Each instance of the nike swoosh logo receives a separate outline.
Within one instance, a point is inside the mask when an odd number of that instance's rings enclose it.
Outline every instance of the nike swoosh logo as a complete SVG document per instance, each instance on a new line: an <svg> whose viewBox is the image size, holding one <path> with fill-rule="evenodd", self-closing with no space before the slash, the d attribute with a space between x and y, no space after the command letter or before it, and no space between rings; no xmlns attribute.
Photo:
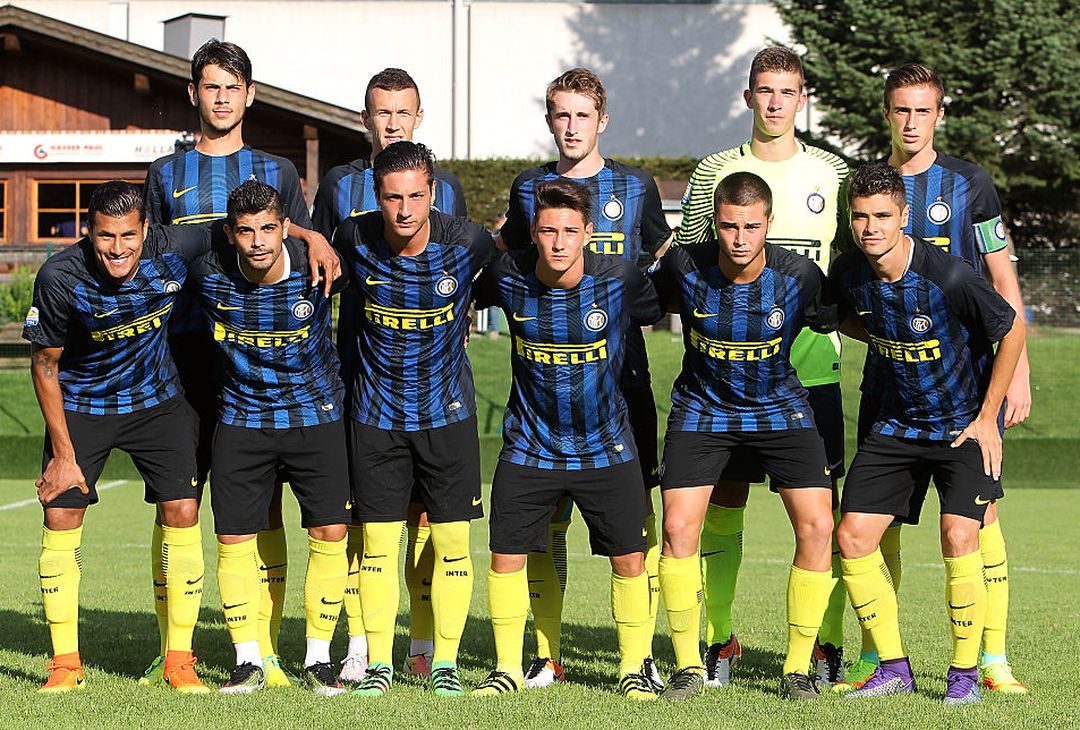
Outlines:
<svg viewBox="0 0 1080 730"><path fill-rule="evenodd" d="M535 317L525 317L521 316L516 313L512 313L512 317L515 322L523 322L537 319Z"/></svg>
<svg viewBox="0 0 1080 730"><path fill-rule="evenodd" d="M693 316L699 318L708 318L718 316L719 313L705 313L700 311L695 307L692 312Z"/></svg>
<svg viewBox="0 0 1080 730"><path fill-rule="evenodd" d="M204 577L205 576L201 575L196 579L190 579L185 582L189 585L193 585L198 583L202 581Z"/></svg>
<svg viewBox="0 0 1080 730"><path fill-rule="evenodd" d="M223 604L223 610L231 610L236 608L247 604L247 602L243 602L234 604L231 605L227 604Z"/></svg>
<svg viewBox="0 0 1080 730"><path fill-rule="evenodd" d="M478 506L482 503L482 499L478 497L479 498L473 498L472 501L472 505L474 506Z"/></svg>
<svg viewBox="0 0 1080 730"><path fill-rule="evenodd" d="M263 571L267 571L286 567L288 563L284 563L276 565L271 566L261 565L259 570Z"/></svg>
<svg viewBox="0 0 1080 730"><path fill-rule="evenodd" d="M984 565L985 570L986 569L991 569L1000 567L1006 564L1007 561L1002 561L998 563L990 565Z"/></svg>
<svg viewBox="0 0 1080 730"><path fill-rule="evenodd" d="M948 605L950 609L955 610L962 610L974 606L975 604L974 602L961 606L956 606L950 603Z"/></svg>
<svg viewBox="0 0 1080 730"><path fill-rule="evenodd" d="M167 583L161 582L163 583L159 583L155 581L153 581L153 586L156 588L163 588L167 586Z"/></svg>
<svg viewBox="0 0 1080 730"><path fill-rule="evenodd" d="M872 311L863 311L857 310L856 313L859 316L866 316L872 314Z"/></svg>
<svg viewBox="0 0 1080 730"><path fill-rule="evenodd" d="M353 575L358 575L360 571L358 570L354 571L350 571L349 570L348 575L352 576Z"/></svg>
<svg viewBox="0 0 1080 730"><path fill-rule="evenodd" d="M198 482L197 478L193 477L192 477L190 481L191 486L196 487L198 486Z"/></svg>
<svg viewBox="0 0 1080 730"><path fill-rule="evenodd" d="M390 283L388 280L375 279L369 276L365 278L365 284L371 286L375 286Z"/></svg>
<svg viewBox="0 0 1080 730"><path fill-rule="evenodd" d="M983 499L979 497L975 497L974 501L976 505L984 505L988 504L994 500L988 499Z"/></svg>
<svg viewBox="0 0 1080 730"><path fill-rule="evenodd" d="M386 554L371 555L364 553L362 558L366 560L371 559L386 558Z"/></svg>
<svg viewBox="0 0 1080 730"><path fill-rule="evenodd" d="M324 605L336 605L341 604L344 600L332 601L327 601L325 597L321 597L321 603Z"/></svg>
<svg viewBox="0 0 1080 730"><path fill-rule="evenodd" d="M174 199L178 199L187 193L197 188L199 186L195 185L181 190L174 190L172 194Z"/></svg>
<svg viewBox="0 0 1080 730"><path fill-rule="evenodd" d="M717 551L703 552L700 557L704 558L715 555L724 553L724 550L719 550Z"/></svg>
<svg viewBox="0 0 1080 730"><path fill-rule="evenodd" d="M544 582L543 581L544 579L532 579L528 580L528 584Z"/></svg>
<svg viewBox="0 0 1080 730"><path fill-rule="evenodd" d="M216 303L216 309L224 311L234 311L239 310L243 307L237 306L232 306L226 305L220 302Z"/></svg>
<svg viewBox="0 0 1080 730"><path fill-rule="evenodd" d="M349 217L356 217L370 211L359 211L355 209L351 209L349 215Z"/></svg>
<svg viewBox="0 0 1080 730"><path fill-rule="evenodd" d="M853 610L857 611L866 607L870 605L876 601L876 599L867 602L863 604L857 606L853 606Z"/></svg>
<svg viewBox="0 0 1080 730"><path fill-rule="evenodd" d="M109 311L102 313L93 313L93 316L98 319L105 318L117 313L120 309L116 308Z"/></svg>
<svg viewBox="0 0 1080 730"><path fill-rule="evenodd" d="M453 558L448 557L444 555L443 562L448 563L458 562L459 561L464 560L469 556L464 556Z"/></svg>
<svg viewBox="0 0 1080 730"><path fill-rule="evenodd" d="M64 574L44 575L40 575L39 573L39 579L44 580L60 577L60 576ZM156 582L155 585L157 585Z"/></svg>

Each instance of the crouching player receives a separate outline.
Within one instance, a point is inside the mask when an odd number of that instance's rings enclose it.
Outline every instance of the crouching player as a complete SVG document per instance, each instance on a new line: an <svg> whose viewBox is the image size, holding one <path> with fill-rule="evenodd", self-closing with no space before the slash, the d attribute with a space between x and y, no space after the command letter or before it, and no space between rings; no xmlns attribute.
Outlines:
<svg viewBox="0 0 1080 730"><path fill-rule="evenodd" d="M787 587L788 644L780 692L791 699L818 699L817 684L808 674L813 648L833 584L831 575L832 497L826 454L807 396L790 362L791 345L804 326L821 333L837 329L835 306L827 302L825 275L809 258L765 242L772 210L772 192L759 176L742 171L723 178L714 192L715 227L719 240L672 248L651 271L661 301L681 312L685 349L682 371L675 382L663 460L663 544L658 578L675 647L678 668L661 697L679 701L700 693L703 683L699 637L702 585L699 542L709 498L728 463L734 458L758 460L769 477L772 490L780 494L795 533L796 547Z"/></svg>
<svg viewBox="0 0 1080 730"><path fill-rule="evenodd" d="M258 638L260 590L255 534L267 528L268 509L279 470L299 501L303 525L308 531L309 556L304 593L307 644L305 680L315 692L328 696L343 693L328 652L342 603L347 571L346 530L350 497L339 366L330 332L331 304L323 289L311 287L307 247L302 241L287 237L289 222L276 189L253 179L232 190L228 198L226 233L232 246L219 246L195 262L191 271L217 347L221 384L221 403L211 462L211 500L218 539L218 579L224 615L236 652L236 665L222 693L250 693L264 686L265 676ZM331 292L346 283L342 277Z"/></svg>
<svg viewBox="0 0 1080 730"><path fill-rule="evenodd" d="M639 270L623 259L584 252L592 232L590 191L584 184L561 178L536 184L532 232L534 247L506 254L490 265L476 285L478 307L497 305L506 312L513 339L511 392L504 418L504 444L493 482L490 527L491 568L488 574L488 603L496 642L497 666L473 693L480 697L518 691L523 687L522 658L524 629L530 605L526 566L527 554L547 550L548 521L559 499L569 497L577 504L588 526L593 553L609 556L612 565L611 598L621 657L620 689L629 699L657 699L642 666L651 652L652 630L648 579L644 567L646 504L645 493L625 403L618 387L630 324L651 324L661 316L654 291Z"/></svg>
<svg viewBox="0 0 1080 730"><path fill-rule="evenodd" d="M162 529L163 552L170 558L162 570L168 601L169 648L164 660L164 680L180 692L208 692L195 673L191 642L201 603L203 567L196 484L196 419L185 399L164 334L191 261L209 250L210 234L206 227L170 228L147 225L140 188L124 181L109 181L95 189L88 206L88 236L44 263L35 281L32 307L27 314L23 335L32 345L31 373L46 427L42 476L37 482L38 496L44 508L44 532L39 567L42 596L55 654L42 692L60 692L82 688L84 676L78 649L78 594L82 568L80 552L82 526L87 506L99 502L95 485L113 448L128 452L145 483L145 501L155 504Z"/></svg>
<svg viewBox="0 0 1080 730"><path fill-rule="evenodd" d="M941 542L946 571L946 605L953 637L953 658L947 676L946 705L979 702L977 667L987 597L978 537L989 503L1000 498L1002 403L1025 342L1025 326L1006 301L967 263L903 232L910 216L901 174L882 161L860 168L850 180L851 226L858 249L839 257L831 274L841 299L845 331L868 341L870 366L878 376L881 401L878 417L856 455L844 488L838 537L845 581L856 616L873 637L881 662L866 684L846 696L855 698L914 692L915 682L900 639L896 597L878 544L893 518L915 523L923 495L916 494L917 475L930 472L941 500Z"/></svg>

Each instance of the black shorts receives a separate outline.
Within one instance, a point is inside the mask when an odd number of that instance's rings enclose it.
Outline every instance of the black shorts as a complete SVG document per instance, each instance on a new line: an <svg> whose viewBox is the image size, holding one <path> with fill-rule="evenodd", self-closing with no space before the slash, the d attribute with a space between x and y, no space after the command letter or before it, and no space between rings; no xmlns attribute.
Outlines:
<svg viewBox="0 0 1080 730"><path fill-rule="evenodd" d="M474 415L465 420L434 429L418 431L391 431L368 426L354 421L350 426L350 456L352 489L354 506L353 519L359 522L386 522L406 519L409 502L414 499L414 490L426 507L429 521L437 523L473 520L483 516L480 485L480 461L476 419Z"/></svg>
<svg viewBox="0 0 1080 730"><path fill-rule="evenodd" d="M350 494L344 423L340 420L332 423L285 429L258 429L219 424L214 435L210 491L216 535L245 535L269 529L268 509L279 481L288 481L300 506L302 526L306 528L348 523Z"/></svg>
<svg viewBox="0 0 1080 730"><path fill-rule="evenodd" d="M621 391L628 408L628 414L645 489L649 490L659 485L657 422L656 404L651 386L647 384L642 387L625 388Z"/></svg>
<svg viewBox="0 0 1080 730"><path fill-rule="evenodd" d="M668 431L665 443L661 483L661 490L667 489L715 485L730 460L737 455L744 460L761 465L773 488L832 487L832 480L827 468L824 445L817 431L809 429L790 429L780 431L758 432L696 432Z"/></svg>
<svg viewBox="0 0 1080 730"><path fill-rule="evenodd" d="M96 486L112 448L128 453L144 482L144 500L151 504L184 499L193 499L197 497L195 456L196 440L196 416L183 397L175 397L158 405L127 414L94 415L65 411L66 424L75 450L76 461L83 473L89 492L83 495L77 487L67 490L45 506L52 508L84 508L99 501ZM46 429L42 467L43 471L53 456L51 441Z"/></svg>
<svg viewBox="0 0 1080 730"><path fill-rule="evenodd" d="M197 480L200 485L205 483L212 459L212 447L214 432L217 422L218 400L218 388L216 376L216 348L209 334L201 332L186 332L169 336L168 343L186 399L194 410L198 427L198 439L196 452Z"/></svg>
<svg viewBox="0 0 1080 730"><path fill-rule="evenodd" d="M841 503L842 512L849 512L892 515L906 524L917 524L930 477L935 483L941 503L941 513L969 517L982 523L988 503L1003 497L1001 482L985 475L981 453L977 443L969 440L957 448L951 448L950 442L907 439L870 433L860 445L845 483Z"/></svg>
<svg viewBox="0 0 1080 730"><path fill-rule="evenodd" d="M595 555L617 556L645 551L646 493L642 485L640 468L636 459L619 465L585 470L555 470L523 466L499 460L492 484L489 550L504 554L523 554L547 551L548 525L557 502L564 496L569 496L578 507L589 529L591 549Z"/></svg>
<svg viewBox="0 0 1080 730"><path fill-rule="evenodd" d="M813 412L817 430L824 443L826 457L831 476L835 481L845 474L845 441L842 396L839 383L831 383L807 388L809 404ZM760 483L765 481L766 473L761 463L748 452L744 451L733 456L724 469L721 480L735 482Z"/></svg>

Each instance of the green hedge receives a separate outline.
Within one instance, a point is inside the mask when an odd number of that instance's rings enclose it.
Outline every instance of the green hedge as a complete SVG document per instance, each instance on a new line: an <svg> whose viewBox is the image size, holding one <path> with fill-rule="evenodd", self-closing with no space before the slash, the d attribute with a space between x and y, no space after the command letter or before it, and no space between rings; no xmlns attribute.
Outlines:
<svg viewBox="0 0 1080 730"><path fill-rule="evenodd" d="M458 176L464 191L471 219L492 229L498 217L506 210L510 187L515 177L522 172L543 162L535 159L513 159L506 158L485 160L441 160L438 164ZM621 162L643 168L660 180L688 180L697 162L693 157L653 157L635 158L616 158Z"/></svg>
<svg viewBox="0 0 1080 730"><path fill-rule="evenodd" d="M16 271L8 281L0 283L0 324L23 321L31 304L33 290L34 272L22 269Z"/></svg>

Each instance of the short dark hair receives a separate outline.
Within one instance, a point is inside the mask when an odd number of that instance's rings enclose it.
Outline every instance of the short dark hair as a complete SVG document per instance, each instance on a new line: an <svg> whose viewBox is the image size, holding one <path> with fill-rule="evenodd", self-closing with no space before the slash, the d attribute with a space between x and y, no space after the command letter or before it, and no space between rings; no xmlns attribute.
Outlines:
<svg viewBox="0 0 1080 730"><path fill-rule="evenodd" d="M191 82L197 86L201 79L202 73L205 67L211 65L218 66L239 78L249 87L253 82L252 75L252 64L246 52L239 46L233 43L211 38L196 50L191 61Z"/></svg>
<svg viewBox="0 0 1080 730"><path fill-rule="evenodd" d="M237 187L228 195L227 204L227 221L230 226L235 225L238 218L243 215L249 215L267 211L274 215L279 221L284 219L284 208L278 191L266 183L253 179L249 179Z"/></svg>
<svg viewBox="0 0 1080 730"><path fill-rule="evenodd" d="M390 145L380 152L373 161L373 177L376 191L381 190L382 181L387 174L409 170L420 170L425 172L429 186L434 179L434 157L431 151L425 145L406 140L401 140Z"/></svg>
<svg viewBox="0 0 1080 730"><path fill-rule="evenodd" d="M88 205L87 218L88 225L92 228L96 213L112 217L122 218L134 211L138 211L140 223L146 219L142 187L123 180L111 180L98 185L91 195Z"/></svg>
<svg viewBox="0 0 1080 730"><path fill-rule="evenodd" d="M747 172L737 172L727 176L721 180L714 191L713 202L714 212L722 204L741 206L749 206L759 202L764 202L767 217L772 215L773 196L770 187L760 176Z"/></svg>
<svg viewBox="0 0 1080 730"><path fill-rule="evenodd" d="M560 177L540 182L534 187L534 223L541 211L548 209L569 209L579 212L587 225L591 221L592 213L592 202L590 190L585 184L569 179Z"/></svg>
<svg viewBox="0 0 1080 730"><path fill-rule="evenodd" d="M901 209L907 204L906 192L902 176L898 170L882 160L873 162L860 166L850 176L847 183L847 197L849 205L854 199L868 197L880 194L890 195Z"/></svg>
<svg viewBox="0 0 1080 730"><path fill-rule="evenodd" d="M751 91L755 88L757 74L763 72L786 73L797 73L799 77L799 88L802 89L805 80L803 66L801 59L795 52L783 46L775 45L763 49L757 53L752 61L749 74L748 87Z"/></svg>
<svg viewBox="0 0 1080 730"><path fill-rule="evenodd" d="M918 63L906 63L889 73L886 79L883 96L883 105L885 109L890 109L890 97L892 92L900 88L915 86L929 86L935 90L937 97L937 102L939 109L943 104L945 89L944 84L941 78L933 69Z"/></svg>
<svg viewBox="0 0 1080 730"><path fill-rule="evenodd" d="M604 116L606 108L606 91L600 78L591 70L583 67L576 67L566 71L549 83L545 94L546 113L550 116L554 107L554 95L559 92L575 93L591 98L600 117Z"/></svg>
<svg viewBox="0 0 1080 730"><path fill-rule="evenodd" d="M370 100L370 94L373 89L379 89L387 91L398 91L412 89L416 92L418 105L419 108L420 97L418 87L415 81L407 71L399 68L389 67L377 73L370 79L366 88L364 100L365 108L369 108Z"/></svg>

